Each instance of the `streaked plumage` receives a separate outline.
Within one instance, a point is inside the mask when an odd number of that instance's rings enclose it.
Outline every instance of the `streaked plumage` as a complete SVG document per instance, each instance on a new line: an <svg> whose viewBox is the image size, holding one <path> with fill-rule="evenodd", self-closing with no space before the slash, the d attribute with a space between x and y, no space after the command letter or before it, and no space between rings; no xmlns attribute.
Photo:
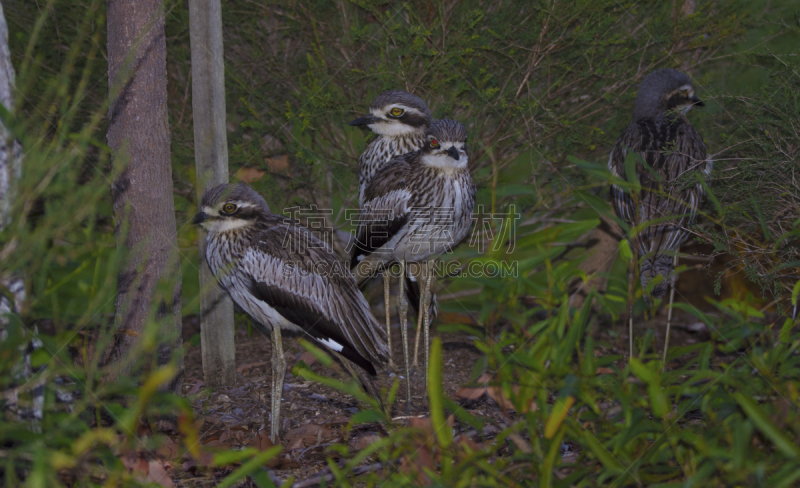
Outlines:
<svg viewBox="0 0 800 488"><path fill-rule="evenodd" d="M424 146L415 152L396 157L375 174L365 191L364 205L361 210L356 242L351 257L351 268L359 283L381 270L399 261L401 277L405 276L406 262L424 262L431 276L433 260L460 242L469 233L477 190L468 170L467 134L464 127L456 121L444 119L433 123L427 132ZM426 374L430 320L431 277L421 287L423 319L417 335L424 329L425 337ZM398 301L401 319L401 330L405 329L405 298L401 292Z"/></svg>
<svg viewBox="0 0 800 488"><path fill-rule="evenodd" d="M376 271L398 260L421 261L440 255L462 240L470 228L476 193L476 187L469 173L465 128L456 121L444 119L434 123L428 131L425 144L422 149L396 158L373 177L365 192L365 201L360 217L355 248L351 258L351 269L355 270L356 279L360 282ZM431 141L438 141L438 147L431 147Z"/></svg>
<svg viewBox="0 0 800 488"><path fill-rule="evenodd" d="M649 282L659 275L666 278L651 291L654 298L662 297L666 292L674 254L689 235L688 226L695 221L697 210L704 196L703 186L698 183L687 184L689 173L698 172L708 175L712 168L712 161L707 158L705 145L701 136L684 115L692 105L703 105L695 96L691 78L677 70L663 69L650 74L642 82L637 97L633 120L616 142L609 160L609 168L615 176L626 180L625 159L629 149L641 157L653 171L649 170L637 160L636 171L642 189L637 196L639 201L638 212L629 193L618 187L612 186L613 205L617 214L631 226L671 216L675 217L651 225L634 237L633 248L643 258L640 264L642 289L646 288ZM686 90L686 96L681 94L681 90Z"/></svg>
<svg viewBox="0 0 800 488"><path fill-rule="evenodd" d="M384 332L373 317L368 304L359 291L353 277L329 246L296 221L271 213L267 204L253 189L243 183L233 185L218 185L204 196L200 212L194 219L208 231L206 256L211 271L237 304L254 319L258 327L274 333L281 330L306 337L351 361L371 375L377 374L373 365L382 363L387 357ZM278 419L273 402L273 423ZM283 370L277 372L282 386ZM273 343L273 350L281 345ZM279 399L281 389L276 387Z"/></svg>
<svg viewBox="0 0 800 488"><path fill-rule="evenodd" d="M388 90L377 96L370 105L370 115L358 118L351 122L350 126L366 126L379 136L368 144L359 159L359 208L364 205L364 192L374 174L395 157L419 149L424 143L426 131L433 121L430 111L424 101L413 94L400 90ZM393 110L401 110L399 117L392 114Z"/></svg>
<svg viewBox="0 0 800 488"><path fill-rule="evenodd" d="M609 159L609 169L616 177L626 180L626 159L631 151L635 157L635 173L640 185L640 190L627 190L612 185L612 201L616 212L632 229L648 222L652 222L632 236L632 250L639 258L642 290L646 290L650 282L660 276L664 279L653 287L652 296L645 293L645 300L650 304L654 298L663 297L671 283L670 304L668 312L663 361L666 366L675 278L670 276L677 262L677 252L689 234L689 226L695 221L698 208L704 196L703 186L694 177L693 173L710 174L713 162L707 158L706 147L700 135L688 121L685 114L695 105L703 106L703 102L694 95L693 83L687 75L674 69L662 69L649 74L642 82L638 91L632 121L616 142ZM633 356L633 259L629 266L629 354Z"/></svg>
<svg viewBox="0 0 800 488"><path fill-rule="evenodd" d="M402 90L388 90L377 96L370 105L370 115L360 117L351 122L350 126L366 126L379 136L369 143L359 158L359 208L363 208L365 191L373 176L394 158L417 150L424 144L426 132L433 120L430 110L421 98ZM403 281L402 286L417 314L421 317L419 306L421 300L420 285L414 273L410 273ZM388 271L384 276L384 300L386 319L387 338L390 352L389 367L394 367L391 357L391 337L390 332L391 324L389 307L390 281ZM428 312L434 318L438 312L436 297L433 293ZM407 355L406 331L402 329L404 360Z"/></svg>

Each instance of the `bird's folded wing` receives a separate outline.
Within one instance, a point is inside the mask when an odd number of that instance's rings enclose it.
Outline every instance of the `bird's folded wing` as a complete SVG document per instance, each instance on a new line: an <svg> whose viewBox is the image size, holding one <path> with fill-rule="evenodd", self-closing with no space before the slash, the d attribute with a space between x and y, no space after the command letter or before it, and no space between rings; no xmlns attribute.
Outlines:
<svg viewBox="0 0 800 488"><path fill-rule="evenodd" d="M688 227L694 220L704 192L701 184L687 184L681 177L688 172L706 172L707 163L706 148L699 133L689 124L680 120L660 128L651 123L643 122L629 126L618 140L611 154L609 168L615 176L626 179L625 160L628 151L633 151L641 156L650 169L637 162L637 174L642 190L639 194L639 205L638 212L629 193L616 186L612 186L612 199L616 213L631 226L653 221L634 238L640 255L655 255L677 250L688 235Z"/></svg>
<svg viewBox="0 0 800 488"><path fill-rule="evenodd" d="M248 250L243 259L243 268L250 271L252 293L319 342L348 358L372 374L376 371L369 362L382 362L389 355L385 342L385 332L377 323L370 311L366 301L358 290L352 275L338 260L332 249L302 226L290 223L272 226L254 248Z"/></svg>
<svg viewBox="0 0 800 488"><path fill-rule="evenodd" d="M407 154L395 158L385 166L372 179L365 192L365 202L359 213L359 223L355 242L351 250L350 263L351 270L362 261L386 245L407 224L409 207L408 203L412 196L408 183L411 169L407 161Z"/></svg>

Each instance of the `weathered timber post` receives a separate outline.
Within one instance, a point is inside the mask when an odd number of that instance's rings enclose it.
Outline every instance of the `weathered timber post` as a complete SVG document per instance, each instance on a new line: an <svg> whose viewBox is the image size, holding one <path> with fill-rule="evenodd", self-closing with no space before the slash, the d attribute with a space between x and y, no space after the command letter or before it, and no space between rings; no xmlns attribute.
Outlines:
<svg viewBox="0 0 800 488"><path fill-rule="evenodd" d="M207 189L229 181L226 124L226 116L221 6L220 0L189 0L192 79L192 101L196 171L197 176L196 189L198 204ZM205 383L209 387L235 384L235 359L233 305L228 295L218 287L205 259L205 232L200 230L201 349Z"/></svg>

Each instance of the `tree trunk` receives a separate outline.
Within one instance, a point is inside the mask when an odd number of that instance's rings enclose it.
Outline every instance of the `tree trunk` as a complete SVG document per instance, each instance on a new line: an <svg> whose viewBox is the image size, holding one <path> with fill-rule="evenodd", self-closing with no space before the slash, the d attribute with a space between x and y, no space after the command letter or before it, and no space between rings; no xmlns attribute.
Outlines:
<svg viewBox="0 0 800 488"><path fill-rule="evenodd" d="M108 141L112 151L116 177L112 187L113 206L115 211L117 244L125 254L118 278L118 296L116 304L116 322L119 334L113 352L115 360L123 360L116 374L133 374L134 359L166 364L181 347L181 285L170 157L170 139L167 108L167 82L163 0L108 0L107 8L109 81L110 91ZM157 358L131 358L129 354L148 321L154 317L161 327ZM178 388L182 374L179 374L170 388Z"/></svg>
<svg viewBox="0 0 800 488"><path fill-rule="evenodd" d="M11 212L16 192L17 183L21 175L21 146L0 120L0 230L4 229L11 221ZM15 74L11 60L8 44L8 29L1 3L0 5L0 102L10 114L13 110L13 93ZM8 319L7 314L13 312L19 313L23 305L26 293L23 279L19 275L2 273L0 277L0 286L6 289L13 298L14 304L4 293L0 298L0 327L3 331Z"/></svg>
<svg viewBox="0 0 800 488"><path fill-rule="evenodd" d="M193 0L189 2L192 81L192 101L196 171L197 176L196 191L198 204L208 188L229 182L228 162L221 7L220 0ZM219 287L207 264L205 256L205 231L199 230L201 303L200 314L202 362L206 387L233 385L236 379L233 310L233 303L228 294Z"/></svg>

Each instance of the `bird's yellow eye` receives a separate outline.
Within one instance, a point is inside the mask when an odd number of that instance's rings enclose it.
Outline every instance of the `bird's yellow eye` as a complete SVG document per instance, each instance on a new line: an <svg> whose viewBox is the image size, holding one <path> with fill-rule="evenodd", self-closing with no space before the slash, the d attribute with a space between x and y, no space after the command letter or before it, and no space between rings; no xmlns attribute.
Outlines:
<svg viewBox="0 0 800 488"><path fill-rule="evenodd" d="M689 90L685 89L680 91L681 96L685 97L683 98L688 98L689 96Z"/></svg>
<svg viewBox="0 0 800 488"><path fill-rule="evenodd" d="M237 205L236 205L232 203L226 203L222 208L222 212L227 214L231 214L237 210Z"/></svg>
<svg viewBox="0 0 800 488"><path fill-rule="evenodd" d="M403 115L404 111L402 108L394 107L390 112L391 115L395 117L399 117L399 116Z"/></svg>
<svg viewBox="0 0 800 488"><path fill-rule="evenodd" d="M435 148L439 146L437 139L433 138L431 139L430 140L430 145Z"/></svg>

